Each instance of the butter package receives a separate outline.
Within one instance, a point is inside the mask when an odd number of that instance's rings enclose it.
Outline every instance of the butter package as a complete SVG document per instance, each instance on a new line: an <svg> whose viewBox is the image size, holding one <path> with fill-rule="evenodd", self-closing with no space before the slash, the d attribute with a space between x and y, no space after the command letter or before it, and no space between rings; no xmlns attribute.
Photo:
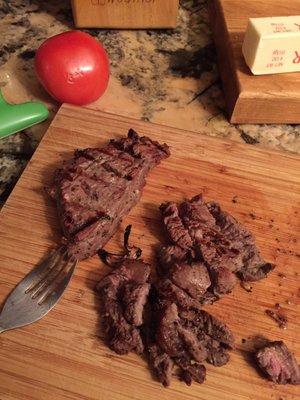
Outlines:
<svg viewBox="0 0 300 400"><path fill-rule="evenodd" d="M287 17L251 18L250 17L242 49L245 60L250 69L254 75L258 75L300 71L300 16L291 16Z"/></svg>

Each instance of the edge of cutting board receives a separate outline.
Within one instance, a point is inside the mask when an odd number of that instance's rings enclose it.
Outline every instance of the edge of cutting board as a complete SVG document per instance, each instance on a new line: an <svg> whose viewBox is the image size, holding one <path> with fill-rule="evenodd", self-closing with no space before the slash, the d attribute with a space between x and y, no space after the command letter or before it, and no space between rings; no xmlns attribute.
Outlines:
<svg viewBox="0 0 300 400"><path fill-rule="evenodd" d="M300 13L300 0L290 0L286 3L279 0L210 0L210 14L211 26L217 51L217 60L222 81L229 119L231 123L284 123L295 124L300 123L300 73L272 74L273 75L254 76L245 63L241 49L248 18L253 17L265 17L279 15L295 15Z"/></svg>
<svg viewBox="0 0 300 400"><path fill-rule="evenodd" d="M134 125L138 130L140 126L141 128L140 134L143 134L143 130L145 126L157 127L162 134L165 132L176 135L181 134L198 138L199 142L208 142L216 144L218 143L227 148L240 148L244 150L250 147L252 152L257 152L263 154L269 154L278 157L293 159L300 161L300 155L296 153L263 147L236 141L231 139L212 136L196 131L179 128L177 128L171 125L145 121L137 118L105 111L103 111L93 107L93 104L86 106L79 106L63 103L56 114L42 139L43 140L51 127L56 125L57 120L66 109L68 115L70 111L76 112L78 110L83 110L87 113L89 117L93 118L93 115L97 114L96 120L99 117L112 119L127 124L130 129ZM159 140L163 142L164 140L163 135Z"/></svg>

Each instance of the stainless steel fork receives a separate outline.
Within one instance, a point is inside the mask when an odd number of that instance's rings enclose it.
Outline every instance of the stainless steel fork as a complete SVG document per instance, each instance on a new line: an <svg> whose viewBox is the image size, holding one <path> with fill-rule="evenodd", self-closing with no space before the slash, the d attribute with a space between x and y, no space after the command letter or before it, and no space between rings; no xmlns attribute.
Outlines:
<svg viewBox="0 0 300 400"><path fill-rule="evenodd" d="M8 330L30 324L40 319L48 313L55 305L61 297L71 278L77 265L77 261L67 255L67 251L65 247L61 247L52 254L51 254L27 275L15 288L7 298L0 315L0 333Z"/></svg>

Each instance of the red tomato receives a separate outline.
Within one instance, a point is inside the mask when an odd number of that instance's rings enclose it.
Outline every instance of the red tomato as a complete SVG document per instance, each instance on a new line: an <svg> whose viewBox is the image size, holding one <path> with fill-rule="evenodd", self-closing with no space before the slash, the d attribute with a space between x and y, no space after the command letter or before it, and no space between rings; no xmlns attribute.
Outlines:
<svg viewBox="0 0 300 400"><path fill-rule="evenodd" d="M35 67L38 78L48 93L60 102L65 102L73 104L82 105L95 101L104 93L107 87L109 78L109 63L107 55L100 43L91 36L81 31L68 31L48 39L38 48L35 59Z"/></svg>

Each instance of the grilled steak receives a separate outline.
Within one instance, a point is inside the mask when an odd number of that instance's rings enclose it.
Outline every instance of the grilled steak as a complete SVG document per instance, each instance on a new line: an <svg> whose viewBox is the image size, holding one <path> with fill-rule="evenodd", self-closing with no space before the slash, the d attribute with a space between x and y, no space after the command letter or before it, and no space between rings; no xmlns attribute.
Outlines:
<svg viewBox="0 0 300 400"><path fill-rule="evenodd" d="M143 322L143 314L144 308L151 285L147 282L150 274L150 266L140 260L133 260L127 259L121 265L109 274L98 284L97 289L101 295L103 311L103 324L108 344L110 348L119 354L126 354L132 350L139 354L143 353L144 347L139 329L138 328Z"/></svg>
<svg viewBox="0 0 300 400"><path fill-rule="evenodd" d="M206 205L214 217L224 239L228 241L231 249L237 253L235 258L239 261L241 257L241 266L238 262L235 270L242 281L256 281L265 278L270 271L274 268L272 264L265 262L261 256L259 251L255 244L254 236L241 224L236 221L236 219L226 212L221 210L220 206L217 203L211 202Z"/></svg>
<svg viewBox="0 0 300 400"><path fill-rule="evenodd" d="M258 364L261 369L270 380L279 384L300 384L300 368L294 356L282 341L275 341L269 343L262 348L258 350L255 356L256 360Z"/></svg>
<svg viewBox="0 0 300 400"><path fill-rule="evenodd" d="M221 366L226 364L229 360L228 349L232 348L234 344L234 339L232 334L228 328L221 322L202 310L184 310L177 304L161 297L158 290L158 297L154 305L154 310L152 318L155 318L155 327L152 333L153 334L152 341L148 347L148 351L150 355L149 361L158 379L167 387L170 383L170 364L159 364L161 358L165 362L171 360L173 364L180 368L180 378L189 385L194 381L202 384L205 379L206 369L202 362L206 361L216 366Z"/></svg>
<svg viewBox="0 0 300 400"><path fill-rule="evenodd" d="M160 382L165 386L170 385L173 368L176 364L180 371L180 377L188 386L194 381L201 383L205 380L206 368L202 363L206 361L216 366L221 366L227 363L229 359L228 349L232 348L234 342L233 335L225 325L201 309L201 305L197 299L204 294L211 283L206 266L202 263L189 264L185 263L173 265L166 275L158 280L151 286L149 282L150 266L137 258L141 255L141 250L128 244L131 226L127 226L124 236L124 252L120 254L111 254L102 249L99 254L104 262L114 268L112 272L102 279L97 288L100 293L103 307L103 319L107 342L110 348L119 354L127 354L130 350L140 354L145 351L152 369Z"/></svg>
<svg viewBox="0 0 300 400"><path fill-rule="evenodd" d="M161 145L146 137L139 137L137 133L131 129L128 133L128 137L117 140L111 140L105 147L101 148L80 150L75 152L74 158L65 163L63 167L55 172L53 185L48 191L56 200L59 214L64 234L68 242L69 254L80 260L93 256L103 247L116 231L122 218L136 205L140 198L148 172L163 160L169 156L169 150L167 145Z"/></svg>
<svg viewBox="0 0 300 400"><path fill-rule="evenodd" d="M252 281L264 278L273 266L263 260L255 244L254 237L244 226L239 223L229 214L223 211L217 203L213 202L205 203L200 194L189 201L185 201L178 206L174 203L163 203L160 208L163 222L170 244L160 248L158 255L161 273L167 275L171 281L186 292L185 304L189 302L187 295L203 303L211 303L227 293L231 292L235 285L238 277L245 281ZM188 264L193 272L193 277L187 272ZM186 270L183 274L179 273L184 265ZM176 272L176 282L174 282L174 268ZM197 292L195 288L196 279L198 287Z"/></svg>

